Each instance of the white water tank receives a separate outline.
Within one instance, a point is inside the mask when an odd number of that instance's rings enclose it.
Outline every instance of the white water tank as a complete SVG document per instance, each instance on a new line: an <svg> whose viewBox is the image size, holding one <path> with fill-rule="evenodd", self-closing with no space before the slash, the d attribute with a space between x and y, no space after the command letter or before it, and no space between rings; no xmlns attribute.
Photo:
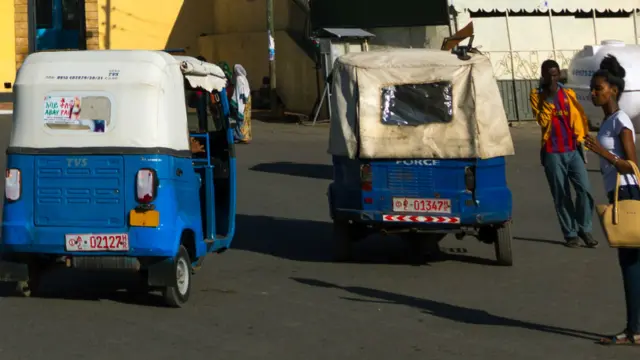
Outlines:
<svg viewBox="0 0 640 360"><path fill-rule="evenodd" d="M640 133L640 45L631 45L615 40L605 40L599 45L588 45L575 55L569 67L567 82L565 86L574 90L588 117L590 126L594 129L598 129L604 118L603 110L592 105L590 90L590 84L592 76L599 68L601 61L609 54L615 56L626 71L625 88L619 103L621 109L627 113L633 121L636 133Z"/></svg>

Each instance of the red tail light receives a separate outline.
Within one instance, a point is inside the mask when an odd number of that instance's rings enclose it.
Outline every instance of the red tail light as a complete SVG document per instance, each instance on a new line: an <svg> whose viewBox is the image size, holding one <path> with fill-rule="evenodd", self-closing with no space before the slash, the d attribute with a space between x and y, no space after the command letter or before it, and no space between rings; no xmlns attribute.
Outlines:
<svg viewBox="0 0 640 360"><path fill-rule="evenodd" d="M475 190L476 184L476 168L474 167L465 167L465 186L467 190L468 191L472 192Z"/></svg>
<svg viewBox="0 0 640 360"><path fill-rule="evenodd" d="M148 204L152 202L155 198L157 194L158 183L159 183L155 170L151 169L142 169L138 171L136 178L136 191L137 201L144 204Z"/></svg>
<svg viewBox="0 0 640 360"><path fill-rule="evenodd" d="M21 174L20 170L16 169L7 169L5 175L5 196L7 200L12 201L16 201L20 199L21 193Z"/></svg>
<svg viewBox="0 0 640 360"><path fill-rule="evenodd" d="M361 166L360 176L361 178L361 189L364 191L372 191L372 172L370 164L366 164Z"/></svg>

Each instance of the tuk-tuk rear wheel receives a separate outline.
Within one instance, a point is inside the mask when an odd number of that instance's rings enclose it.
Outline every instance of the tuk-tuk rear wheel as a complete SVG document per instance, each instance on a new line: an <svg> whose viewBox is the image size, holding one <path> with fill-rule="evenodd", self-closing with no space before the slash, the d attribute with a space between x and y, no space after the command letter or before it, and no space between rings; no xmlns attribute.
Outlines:
<svg viewBox="0 0 640 360"><path fill-rule="evenodd" d="M512 245L512 236L511 231L510 222L507 223L497 229L496 230L494 245L497 263L502 266L513 266Z"/></svg>
<svg viewBox="0 0 640 360"><path fill-rule="evenodd" d="M333 220L333 257L336 262L344 262L352 260L353 250L353 243L358 240L357 229L352 225L345 221L337 220Z"/></svg>
<svg viewBox="0 0 640 360"><path fill-rule="evenodd" d="M135 282L127 289L128 292L135 295L142 295L147 294L153 290L148 283L149 276L147 270L140 270L137 275Z"/></svg>
<svg viewBox="0 0 640 360"><path fill-rule="evenodd" d="M32 262L28 267L29 280L25 281L18 281L16 284L16 290L18 294L24 297L30 297L37 296L39 292L40 288L41 280L44 270L45 272L44 266L37 262Z"/></svg>
<svg viewBox="0 0 640 360"><path fill-rule="evenodd" d="M191 272L191 259L185 247L181 245L173 263L173 276L176 276L176 286L171 286L163 288L163 293L166 304L172 307L179 308L183 306L189 299L192 285Z"/></svg>

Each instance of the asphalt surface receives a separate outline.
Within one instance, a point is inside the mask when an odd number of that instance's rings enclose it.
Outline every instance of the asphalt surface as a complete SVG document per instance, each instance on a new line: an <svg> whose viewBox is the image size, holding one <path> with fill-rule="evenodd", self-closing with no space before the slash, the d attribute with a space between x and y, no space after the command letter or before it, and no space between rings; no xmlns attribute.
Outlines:
<svg viewBox="0 0 640 360"><path fill-rule="evenodd" d="M567 249L560 244L561 236L537 153L538 130L529 126L512 129L518 154L508 160L508 182L514 194L514 268L492 266L493 247L469 238L462 241L447 238L442 245L448 253L447 260L418 266L408 264L404 244L389 238L367 241L358 246L358 262L350 264L330 263L329 243L331 230L325 193L331 177L330 157L326 154L327 128L254 123L254 143L239 147L237 236L230 251L208 258L201 272L194 277L194 289L189 306L179 310L163 308L157 296L133 296L115 289L129 279L109 277L90 278L85 274L58 272L46 279L47 298L14 298L5 290L0 297L0 359L193 359L200 357L230 359L412 359L637 359L640 348L605 348L594 344L598 334L616 332L624 327L623 293L615 251L604 245L597 249ZM591 171L594 193L598 203L606 201L598 171ZM6 147L10 129L10 119L0 116L0 146ZM599 224L594 218L595 235L604 243ZM596 169L596 158L590 158L589 169Z"/></svg>

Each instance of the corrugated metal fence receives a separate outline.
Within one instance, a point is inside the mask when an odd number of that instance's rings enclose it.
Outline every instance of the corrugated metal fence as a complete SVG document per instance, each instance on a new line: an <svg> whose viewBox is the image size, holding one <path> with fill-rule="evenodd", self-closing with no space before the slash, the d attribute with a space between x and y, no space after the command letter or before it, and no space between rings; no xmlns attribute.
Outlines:
<svg viewBox="0 0 640 360"><path fill-rule="evenodd" d="M539 80L498 80L499 87L507 117L509 121L527 121L534 120L534 117L529 105L529 96L531 89L539 85L538 84Z"/></svg>

